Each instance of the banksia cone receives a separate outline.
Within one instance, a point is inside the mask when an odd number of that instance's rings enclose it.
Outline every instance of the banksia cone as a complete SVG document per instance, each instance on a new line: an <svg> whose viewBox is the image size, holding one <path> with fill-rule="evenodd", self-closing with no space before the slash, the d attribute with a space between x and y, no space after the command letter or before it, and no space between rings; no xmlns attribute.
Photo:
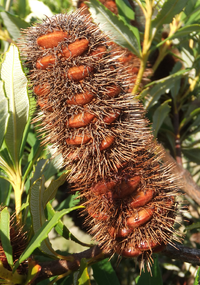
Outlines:
<svg viewBox="0 0 200 285"><path fill-rule="evenodd" d="M35 121L40 121L41 132L46 134L43 140L44 144L50 144L55 148L57 154L62 154L65 166L72 168L69 180L74 188L80 190L88 217L86 223L91 227L90 231L103 249L112 253L116 252L120 255L128 257L141 256L141 260L150 260L152 252L159 250L168 243L172 243L173 227L178 205L175 201L175 195L177 195L177 186L171 173L171 166L161 163L162 153L159 153L157 145L148 126L149 122L145 119L143 107L128 93L131 83L128 67L124 67L119 60L120 56L109 43L107 38L91 20L89 16L82 15L80 10L70 15L57 15L24 31L24 38L21 44L21 50L30 71L29 76L40 111ZM178 234L173 237L178 240Z"/></svg>

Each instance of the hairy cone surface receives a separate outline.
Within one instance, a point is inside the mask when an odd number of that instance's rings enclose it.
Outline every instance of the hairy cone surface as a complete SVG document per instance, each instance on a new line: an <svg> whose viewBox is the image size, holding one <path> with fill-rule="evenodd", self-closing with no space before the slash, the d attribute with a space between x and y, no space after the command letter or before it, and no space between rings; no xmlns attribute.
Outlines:
<svg viewBox="0 0 200 285"><path fill-rule="evenodd" d="M26 60L26 65L30 70L30 78L40 111L35 121L40 121L41 131L46 133L43 143L56 147L56 154L62 154L66 167L71 167L71 174L69 180L75 189L80 189L88 217L86 222L91 228L90 232L100 244L104 250L117 253L127 257L141 256L141 260L150 260L152 252L160 250L163 246L171 242L174 230L173 226L177 208L177 204L174 198L177 193L177 186L170 172L172 167L162 164L161 160L162 154L158 153L157 146L148 127L148 122L145 118L142 106L127 93L131 86L131 82L128 67L123 67L120 60L121 55L110 43L107 38L91 20L89 16L81 15L81 10L77 10L74 14L66 15L59 14L24 31L24 38L21 45L22 54ZM176 234L173 238L179 240Z"/></svg>

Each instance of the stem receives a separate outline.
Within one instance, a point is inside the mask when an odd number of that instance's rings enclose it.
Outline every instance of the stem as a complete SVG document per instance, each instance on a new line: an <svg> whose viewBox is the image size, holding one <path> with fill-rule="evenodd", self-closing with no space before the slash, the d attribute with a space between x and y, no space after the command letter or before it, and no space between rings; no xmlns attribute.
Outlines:
<svg viewBox="0 0 200 285"><path fill-rule="evenodd" d="M137 76L136 80L135 85L131 93L133 94L133 95L137 93L139 87L142 80L149 54L149 51L151 44L152 39L150 38L151 30L151 22L153 10L152 9L152 5L151 1L147 0L146 1L146 10L144 13L146 20L145 24L145 28L144 37L142 54L141 56L140 69Z"/></svg>
<svg viewBox="0 0 200 285"><path fill-rule="evenodd" d="M9 12L10 8L12 4L12 0L7 0L6 3L5 7L5 11Z"/></svg>

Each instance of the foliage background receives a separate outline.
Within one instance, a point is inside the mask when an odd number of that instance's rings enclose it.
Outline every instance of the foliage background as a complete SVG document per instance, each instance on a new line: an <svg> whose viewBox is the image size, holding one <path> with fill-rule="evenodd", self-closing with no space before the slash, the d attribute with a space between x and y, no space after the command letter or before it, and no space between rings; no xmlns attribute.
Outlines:
<svg viewBox="0 0 200 285"><path fill-rule="evenodd" d="M6 207L1 213L0 232L1 240L8 262L13 270L32 254L28 276L9 275L0 263L0 276L2 284L10 282L14 284L29 284L39 273L39 269L33 260L40 262L57 258L66 258L68 252L82 251L84 243L77 238L79 234L82 241L83 233L76 229L72 234L66 226L71 220L65 216L72 211L79 208L77 194L70 195L66 180L67 173L60 169L58 159L51 160L48 150L41 146L34 127L31 123L31 118L36 108L35 100L28 89L28 83L25 76L27 71L23 71L20 56L15 44L20 36L23 29L48 16L49 17L57 13L67 13L76 9L76 4L70 1L52 0L39 1L35 0L24 0L8 1L0 0L0 40L1 62L0 103L0 131L2 135L0 139L0 203ZM104 24L100 27L112 36L114 41L129 50L139 58L140 67L132 93L137 95L139 99L143 102L155 136L171 154L178 164L189 170L197 185L200 183L200 102L199 96L200 56L199 36L200 30L200 0L165 0L155 1L151 0L141 1L116 0L115 4L118 12L118 17L111 12L96 0L91 0L89 4L91 14L97 23ZM147 271L140 276L137 263L133 260L120 260L115 256L110 262L106 259L99 262L95 260L82 260L80 270L76 272L48 279L37 284L138 284L198 284L198 274L196 265L177 260L173 261L162 254L155 257L152 273L152 278ZM200 227L199 220L200 210L197 201L193 200L188 188L186 196L189 211L180 214L179 221L185 232L184 245L200 249ZM18 223L23 224L28 231L28 242L25 250L18 261L13 260L12 248L10 238L9 226L10 214L16 210ZM147 66L151 74L145 84L141 85ZM60 235L62 239L62 245L60 251L56 250L56 239L60 245ZM102 1L108 8L113 7L113 1ZM75 246L66 249L69 239L75 242ZM86 236L85 244L89 242L90 238ZM47 236L51 231L51 241Z"/></svg>

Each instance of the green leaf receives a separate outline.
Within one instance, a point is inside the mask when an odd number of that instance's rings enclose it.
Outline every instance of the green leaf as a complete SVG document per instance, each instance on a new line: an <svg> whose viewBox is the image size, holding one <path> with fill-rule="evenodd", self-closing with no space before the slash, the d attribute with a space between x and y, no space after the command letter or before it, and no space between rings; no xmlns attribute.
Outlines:
<svg viewBox="0 0 200 285"><path fill-rule="evenodd" d="M8 206L9 204L10 199L10 195L12 187L12 185L6 180L2 178L0 178L0 204L2 204Z"/></svg>
<svg viewBox="0 0 200 285"><path fill-rule="evenodd" d="M2 262L0 259L0 280L1 284L11 284L9 285L16 284L23 284L23 281L24 283L26 277L23 275L21 275L17 272L13 273L13 272L9 270L4 267Z"/></svg>
<svg viewBox="0 0 200 285"><path fill-rule="evenodd" d="M185 227L186 229L187 230L200 229L200 222L195 222L197 223L194 223L190 225Z"/></svg>
<svg viewBox="0 0 200 285"><path fill-rule="evenodd" d="M135 14L133 10L133 9L128 1L129 0L117 0L114 2L116 2L118 10L118 14L122 17L123 17L126 22L128 23L131 21L129 20L134 20L135 16Z"/></svg>
<svg viewBox="0 0 200 285"><path fill-rule="evenodd" d="M21 34L20 29L22 28L24 29L28 27L29 25L28 23L24 21L19 17L15 15L11 14L8 12L2 12L0 13L3 20L5 26L12 37L15 41L21 36Z"/></svg>
<svg viewBox="0 0 200 285"><path fill-rule="evenodd" d="M162 277L159 265L157 255L154 259L154 262L151 268L152 276L150 274L145 268L145 272L143 272L138 280L137 285L156 285L161 285L163 284Z"/></svg>
<svg viewBox="0 0 200 285"><path fill-rule="evenodd" d="M32 220L32 224L34 233L37 233L43 225L45 223L46 219L45 215L44 210L46 203L44 203L43 198L45 190L45 185L44 187L45 180L43 175L41 179L40 177L33 185L30 190L30 195L29 197L30 201L29 203ZM44 240L46 241L41 242L40 249L44 253L54 257L58 255L57 254L53 249L48 237Z"/></svg>
<svg viewBox="0 0 200 285"><path fill-rule="evenodd" d="M3 84L2 80L1 82L0 80L0 135L1 133L0 140L0 148L1 148L3 141L5 132L6 132L8 121L9 116L8 107L8 100L5 95Z"/></svg>
<svg viewBox="0 0 200 285"><path fill-rule="evenodd" d="M55 227L56 232L63 237L68 240L72 240L77 243L81 245L86 247L90 247L91 245L86 244L78 240L69 230L63 223L62 221L59 221L57 225ZM48 219L50 219L54 216L56 212L55 211L50 203L48 203L46 208ZM72 207L68 207L66 208L70 208ZM79 207L82 208L82 206Z"/></svg>
<svg viewBox="0 0 200 285"><path fill-rule="evenodd" d="M108 258L107 258L93 265L92 264L93 274L95 281L99 284L107 285L111 285L115 284L116 285L120 285L119 281L113 268ZM145 282L144 284L146 285Z"/></svg>
<svg viewBox="0 0 200 285"><path fill-rule="evenodd" d="M82 258L81 261L80 267L78 275L78 279L76 284L79 285L91 285L90 278L88 272L88 265L85 258Z"/></svg>
<svg viewBox="0 0 200 285"><path fill-rule="evenodd" d="M200 268L200 267L199 267L196 274L195 280L193 285L198 285L200 280L199 281Z"/></svg>
<svg viewBox="0 0 200 285"><path fill-rule="evenodd" d="M168 37L164 40L158 43L153 49L157 48L165 43L166 41L178 38L188 37L192 32L193 36L195 33L200 33L200 25L198 24L194 24L192 25L188 25L178 29L174 34L169 37Z"/></svg>
<svg viewBox="0 0 200 285"><path fill-rule="evenodd" d="M196 148L186 149L182 148L183 155L191 162L196 162L194 163L200 164L200 148Z"/></svg>
<svg viewBox="0 0 200 285"><path fill-rule="evenodd" d="M8 210L6 206L1 212L0 215L0 233L2 246L6 256L8 263L11 267L12 269L13 265L13 259L12 248L10 240L10 215Z"/></svg>
<svg viewBox="0 0 200 285"><path fill-rule="evenodd" d="M154 136L156 137L159 130L162 124L169 113L171 108L170 107L168 104L170 101L171 103L171 99L170 99L166 101L159 106L154 113L153 117L153 121L152 128L154 132Z"/></svg>
<svg viewBox="0 0 200 285"><path fill-rule="evenodd" d="M149 109L159 100L160 96L166 92L166 90L171 89L174 85L174 83L186 73L186 70L182 70L174 74L168 76L159 80L153 82L147 85L147 87L153 85L151 84L156 84L149 90L149 94L151 97L149 100L146 108Z"/></svg>
<svg viewBox="0 0 200 285"><path fill-rule="evenodd" d="M29 257L33 252L36 248L40 247L41 243L48 237L48 234L52 229L65 214L67 214L72 211L77 209L79 207L75 207L70 209L65 209L61 211L56 213L52 218L51 220L45 222L42 226L33 237L25 250L22 254L17 262L16 262L13 270L15 271L19 265L21 263Z"/></svg>
<svg viewBox="0 0 200 285"><path fill-rule="evenodd" d="M5 141L9 152L14 162L15 166L18 165L19 161L20 149L22 141L24 129L28 120L29 114L29 100L27 90L27 80L22 68L18 50L15 45L11 45L8 52L6 54L5 59L2 65L1 76L4 81L6 94L9 100L9 109L10 117L8 123L7 131L5 137Z"/></svg>
<svg viewBox="0 0 200 285"><path fill-rule="evenodd" d="M99 1L95 0L91 0L89 4L90 9L89 9L95 22L99 25L99 22L103 24L100 28L106 33L110 35L112 35L112 40L123 47L128 49L140 58L141 57L140 53L141 49L140 46L139 33L137 29L134 29L135 33L134 31L129 29L129 27L124 24L124 22L102 5Z"/></svg>
<svg viewBox="0 0 200 285"><path fill-rule="evenodd" d="M189 0L167 0L169 1L165 1L163 5L159 11L156 17L152 22L152 26L157 28L164 24L168 24L171 23L175 15L179 14L184 8L186 5L188 1Z"/></svg>
<svg viewBox="0 0 200 285"><path fill-rule="evenodd" d="M46 188L43 194L43 207L45 207L48 202L54 198L56 194L59 187L65 182L66 182L66 178L69 173L69 171L67 171L64 173L56 180L51 181L50 185Z"/></svg>

